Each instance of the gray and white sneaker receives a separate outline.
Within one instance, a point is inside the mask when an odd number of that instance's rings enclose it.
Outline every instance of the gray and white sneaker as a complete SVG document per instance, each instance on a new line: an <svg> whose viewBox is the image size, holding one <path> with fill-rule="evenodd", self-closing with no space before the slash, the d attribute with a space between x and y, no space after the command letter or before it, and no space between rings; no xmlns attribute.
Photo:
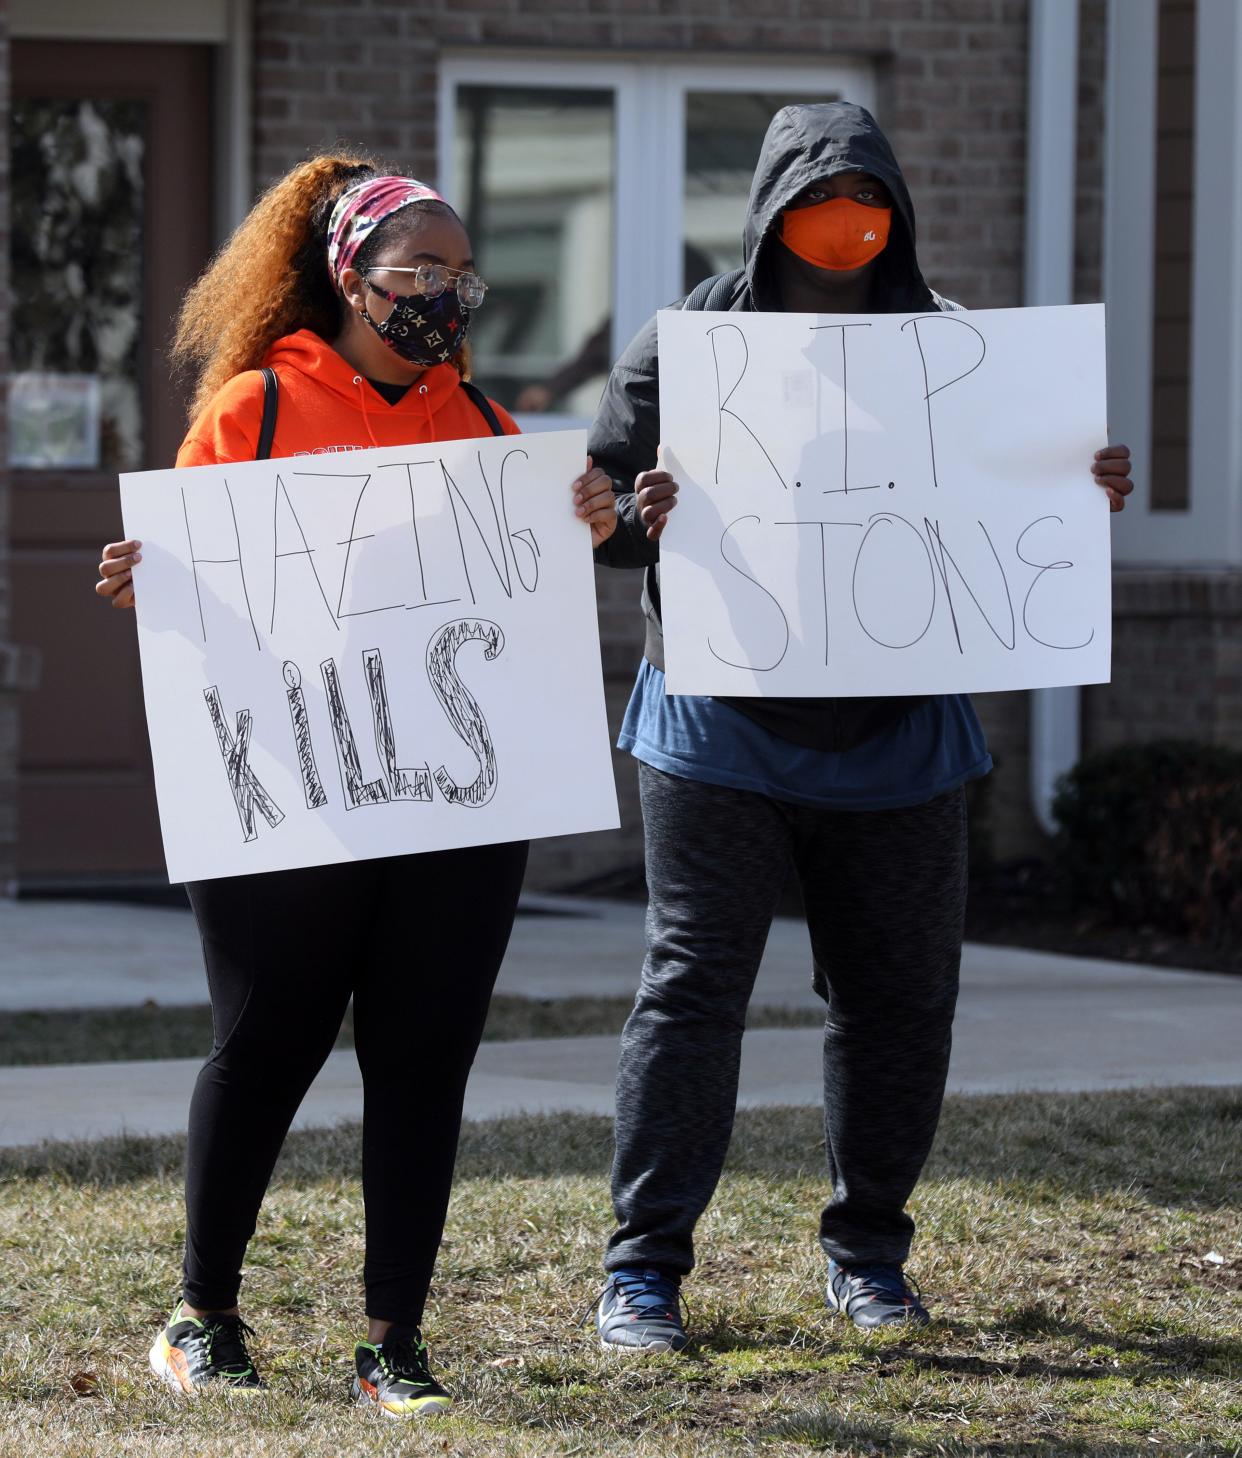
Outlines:
<svg viewBox="0 0 1242 1458"><path fill-rule="evenodd" d="M596 1304L595 1321L603 1349L636 1352L680 1351L689 1340L681 1315L680 1278L656 1270L637 1267L624 1267L610 1273L608 1281Z"/></svg>
<svg viewBox="0 0 1242 1458"><path fill-rule="evenodd" d="M826 1291L826 1306L851 1320L859 1328L866 1330L893 1325L926 1325L931 1321L918 1290L906 1277L901 1266L895 1264L873 1263L846 1268L830 1258Z"/></svg>

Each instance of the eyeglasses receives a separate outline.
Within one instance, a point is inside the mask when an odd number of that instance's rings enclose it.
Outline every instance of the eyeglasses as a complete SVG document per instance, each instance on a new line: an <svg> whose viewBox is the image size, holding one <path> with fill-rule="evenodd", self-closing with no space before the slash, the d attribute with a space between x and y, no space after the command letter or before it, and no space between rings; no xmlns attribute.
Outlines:
<svg viewBox="0 0 1242 1458"><path fill-rule="evenodd" d="M463 307L474 309L480 306L487 292L487 285L480 276L472 272L451 269L445 265L424 263L413 267L378 265L364 271L368 274L375 272L412 275L413 290L416 295L430 299L440 297L450 284L454 283L458 298Z"/></svg>

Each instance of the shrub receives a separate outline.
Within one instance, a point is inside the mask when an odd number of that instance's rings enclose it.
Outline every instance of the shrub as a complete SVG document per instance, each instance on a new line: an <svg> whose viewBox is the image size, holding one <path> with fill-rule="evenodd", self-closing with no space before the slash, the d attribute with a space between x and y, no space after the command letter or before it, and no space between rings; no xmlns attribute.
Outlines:
<svg viewBox="0 0 1242 1458"><path fill-rule="evenodd" d="M1228 748L1185 741L1164 741L1126 746L1086 756L1060 783L1052 809L1059 826L1054 845L1059 878L1073 902L1108 914L1120 922L1156 925L1201 940L1242 944L1242 753Z"/></svg>

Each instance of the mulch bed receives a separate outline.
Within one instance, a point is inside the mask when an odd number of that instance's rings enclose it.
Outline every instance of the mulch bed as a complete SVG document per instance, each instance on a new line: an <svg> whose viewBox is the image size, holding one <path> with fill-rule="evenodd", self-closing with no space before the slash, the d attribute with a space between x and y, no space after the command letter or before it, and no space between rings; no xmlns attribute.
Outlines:
<svg viewBox="0 0 1242 1458"><path fill-rule="evenodd" d="M972 875L966 921L966 940L1030 948L1041 951L1174 968L1242 975L1242 945L1205 944L1155 926L1122 926L1067 904L1053 884L1046 866L1031 861L987 868Z"/></svg>

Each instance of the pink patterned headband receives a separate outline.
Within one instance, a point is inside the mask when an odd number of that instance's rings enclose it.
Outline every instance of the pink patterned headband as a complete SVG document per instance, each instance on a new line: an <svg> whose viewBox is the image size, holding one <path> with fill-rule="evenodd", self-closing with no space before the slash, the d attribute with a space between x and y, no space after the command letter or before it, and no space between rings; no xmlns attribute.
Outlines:
<svg viewBox="0 0 1242 1458"><path fill-rule="evenodd" d="M334 283L338 284L343 271L351 266L360 248L377 226L394 213L413 202L425 199L445 201L437 191L414 179L398 176L381 176L364 180L347 189L335 204L328 226L328 266Z"/></svg>

